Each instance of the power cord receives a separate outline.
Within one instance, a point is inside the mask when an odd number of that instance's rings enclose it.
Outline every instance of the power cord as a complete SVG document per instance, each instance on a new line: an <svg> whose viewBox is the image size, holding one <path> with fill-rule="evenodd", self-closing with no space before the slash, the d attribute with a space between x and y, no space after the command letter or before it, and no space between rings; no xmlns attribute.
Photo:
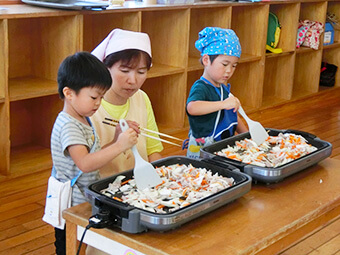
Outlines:
<svg viewBox="0 0 340 255"><path fill-rule="evenodd" d="M79 246L78 245L77 255L79 255L84 238L87 231L89 229L92 227L98 229L107 227L113 224L113 222L110 218L110 211L103 209L98 212L98 214L96 214L90 217L89 220L89 224L86 226L81 238Z"/></svg>

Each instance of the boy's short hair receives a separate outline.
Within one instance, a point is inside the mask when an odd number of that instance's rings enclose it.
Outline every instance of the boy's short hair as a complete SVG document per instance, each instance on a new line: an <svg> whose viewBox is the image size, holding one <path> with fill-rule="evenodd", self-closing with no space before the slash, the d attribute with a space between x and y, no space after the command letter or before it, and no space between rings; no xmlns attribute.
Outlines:
<svg viewBox="0 0 340 255"><path fill-rule="evenodd" d="M213 61L220 55L208 55L209 58L211 63L213 63ZM200 59L200 62L203 66L202 56Z"/></svg>
<svg viewBox="0 0 340 255"><path fill-rule="evenodd" d="M144 56L145 60L146 60L147 70L149 70L151 66L152 60L150 56L150 55L143 51L136 49L128 49L116 52L115 52L108 55L103 61L106 66L106 67L111 68L116 62L121 61L123 65L134 67L137 65L139 60Z"/></svg>
<svg viewBox="0 0 340 255"><path fill-rule="evenodd" d="M112 79L109 71L105 65L95 56L88 52L78 52L73 55L71 55L64 59L59 68L58 73L57 79L58 83L58 92L61 99L64 99L63 89L67 87L73 90L78 94L81 89L87 87L98 87L107 90L111 87Z"/></svg>

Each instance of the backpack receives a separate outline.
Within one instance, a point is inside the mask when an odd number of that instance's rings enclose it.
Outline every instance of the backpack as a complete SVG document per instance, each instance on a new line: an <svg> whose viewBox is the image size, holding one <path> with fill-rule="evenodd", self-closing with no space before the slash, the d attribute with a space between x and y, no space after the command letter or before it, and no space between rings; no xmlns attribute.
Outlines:
<svg viewBox="0 0 340 255"><path fill-rule="evenodd" d="M331 64L324 62L322 62L321 69L320 77L320 81L319 85L321 86L325 86L330 87L334 86L335 82L336 73L338 68L336 65Z"/></svg>
<svg viewBox="0 0 340 255"><path fill-rule="evenodd" d="M280 36L281 28L278 18L274 13L270 12L269 11L268 24L267 37L266 50L267 50L274 53L281 53L282 51L282 49L280 48L276 48L278 44Z"/></svg>

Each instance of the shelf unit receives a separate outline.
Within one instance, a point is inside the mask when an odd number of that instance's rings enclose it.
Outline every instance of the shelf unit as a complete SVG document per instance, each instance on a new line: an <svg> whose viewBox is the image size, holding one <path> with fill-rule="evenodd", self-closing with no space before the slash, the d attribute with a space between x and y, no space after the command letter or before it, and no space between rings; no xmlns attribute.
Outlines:
<svg viewBox="0 0 340 255"><path fill-rule="evenodd" d="M92 51L108 34L114 28L118 28L149 33L152 45L153 65L148 74L148 78L142 88L149 95L160 130L169 133L182 129L188 126L185 110L186 99L192 85L202 74L203 68L199 61L200 55L194 44L200 31L207 26L215 26L234 29L240 38L242 53L237 69L230 81L233 94L239 98L247 112L252 112L300 98L310 96L321 91L318 84L321 60L340 66L340 35L336 30L334 44L327 46L320 46L319 51L308 48L295 49L297 28L299 19L307 19L325 22L327 10L340 17L340 0L323 1L319 0L289 1L282 0L258 3L220 2L200 2L188 5L147 5L135 2L125 3L125 7L98 12L94 11L69 11L40 8L26 5L8 5L8 10L0 12L0 39L3 43L0 47L0 120L2 124L0 128L0 176L14 177L51 168L50 145L50 134L55 119L63 104L57 94L56 76L59 65L66 56L81 50ZM284 49L282 54L266 53L265 46L269 11L276 13L282 26L281 37L278 47ZM340 76L337 75L335 87L340 87Z"/></svg>

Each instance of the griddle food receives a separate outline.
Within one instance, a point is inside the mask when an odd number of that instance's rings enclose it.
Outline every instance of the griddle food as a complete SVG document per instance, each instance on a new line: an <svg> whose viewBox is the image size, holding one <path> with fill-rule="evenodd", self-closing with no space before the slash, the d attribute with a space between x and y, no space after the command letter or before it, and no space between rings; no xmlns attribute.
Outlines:
<svg viewBox="0 0 340 255"><path fill-rule="evenodd" d="M200 168L194 167L190 164L173 164L175 165L157 167L156 170L162 179L162 183L153 188L147 188L143 190L137 190L134 178L121 182L127 177L120 175L105 189L101 190L101 193L114 199L142 209L156 213L168 213L179 209L227 188L235 184L234 179L221 176L217 173L213 174L212 171L205 168Z"/></svg>
<svg viewBox="0 0 340 255"><path fill-rule="evenodd" d="M258 146L255 142L248 138L238 141L236 141L234 146L229 145L225 148L219 151L215 152L215 154L245 163L265 167L277 167L299 158L312 152L317 150L317 148L307 143L307 140L303 136L291 133L280 133L276 136L269 136L265 142Z"/></svg>

